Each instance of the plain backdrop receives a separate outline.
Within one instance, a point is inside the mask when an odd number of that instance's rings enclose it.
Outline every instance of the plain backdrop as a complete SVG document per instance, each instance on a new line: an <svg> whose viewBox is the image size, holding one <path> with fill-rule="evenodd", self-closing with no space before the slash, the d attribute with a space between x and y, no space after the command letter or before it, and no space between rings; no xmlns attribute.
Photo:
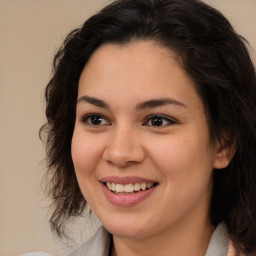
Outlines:
<svg viewBox="0 0 256 256"><path fill-rule="evenodd" d="M42 161L44 157L44 149L38 135L39 128L44 123L44 89L50 77L52 61L54 54L69 31L81 25L83 21L110 1L106 0L0 0L0 126L0 228L0 256L15 256L25 252L38 251L44 251L56 256L65 254L73 248L65 246L52 236L48 223L49 214L48 210L49 202L41 191L40 182L45 169ZM256 49L256 0L209 0L206 1L224 13L234 26L238 32L248 39L254 49ZM97 225L87 224L88 230L84 231L87 220L80 219L73 229L75 230L74 239L77 245L94 231Z"/></svg>

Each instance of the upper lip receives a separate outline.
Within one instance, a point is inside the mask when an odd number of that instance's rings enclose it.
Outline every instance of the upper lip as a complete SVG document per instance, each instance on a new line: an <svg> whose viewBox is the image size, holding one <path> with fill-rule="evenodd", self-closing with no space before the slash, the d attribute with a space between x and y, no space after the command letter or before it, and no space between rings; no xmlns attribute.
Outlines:
<svg viewBox="0 0 256 256"><path fill-rule="evenodd" d="M124 177L116 176L108 176L101 179L100 178L100 182L104 183L108 182L110 183L121 184L125 185L128 184L145 183L158 183L157 181L144 178L135 176L128 176Z"/></svg>

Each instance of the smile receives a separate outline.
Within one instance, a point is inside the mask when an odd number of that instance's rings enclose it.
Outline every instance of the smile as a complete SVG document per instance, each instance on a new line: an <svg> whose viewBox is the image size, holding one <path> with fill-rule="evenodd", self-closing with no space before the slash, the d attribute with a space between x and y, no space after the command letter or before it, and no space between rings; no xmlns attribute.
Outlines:
<svg viewBox="0 0 256 256"><path fill-rule="evenodd" d="M101 178L100 183L104 194L106 199L112 204L121 207L129 207L134 206L147 199L153 192L158 187L159 183L156 181L138 177L122 177L113 176L109 177Z"/></svg>
<svg viewBox="0 0 256 256"><path fill-rule="evenodd" d="M140 191L144 191L153 187L155 185L152 183L144 183L126 184L127 185L122 184L106 182L105 184L109 190L110 190L118 194L121 193L129 194L130 193L134 193Z"/></svg>

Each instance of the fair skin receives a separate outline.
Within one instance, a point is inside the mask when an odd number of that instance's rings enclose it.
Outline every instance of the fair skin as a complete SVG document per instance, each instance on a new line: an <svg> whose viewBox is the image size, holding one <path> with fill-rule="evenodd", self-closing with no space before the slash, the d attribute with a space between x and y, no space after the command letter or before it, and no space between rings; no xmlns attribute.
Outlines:
<svg viewBox="0 0 256 256"><path fill-rule="evenodd" d="M213 229L208 214L212 188L212 168L223 168L229 163L228 150L211 141L203 104L195 89L195 84L182 68L175 53L153 41L140 41L125 45L105 44L95 51L86 65L80 77L78 93L77 114L72 143L72 157L78 182L84 196L93 211L113 237L113 247L110 255L126 256L151 255L199 256L205 254ZM132 184L133 192L114 192L106 186L112 183L122 185ZM135 191L135 183L141 184L140 191ZM149 187L146 191L142 183L146 183Z"/></svg>

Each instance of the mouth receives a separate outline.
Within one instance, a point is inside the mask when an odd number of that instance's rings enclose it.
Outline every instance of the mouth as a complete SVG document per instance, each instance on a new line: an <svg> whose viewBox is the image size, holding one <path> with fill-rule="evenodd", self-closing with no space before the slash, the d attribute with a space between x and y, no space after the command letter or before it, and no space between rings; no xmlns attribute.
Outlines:
<svg viewBox="0 0 256 256"><path fill-rule="evenodd" d="M154 182L146 183L145 182L139 183L135 183L123 184L108 182L104 182L103 184L111 191L116 194L123 195L128 195L140 192L140 191L144 191L149 190L154 187L158 185L158 183L152 183Z"/></svg>
<svg viewBox="0 0 256 256"><path fill-rule="evenodd" d="M134 206L145 200L150 197L154 192L159 184L159 182L139 177L133 176L126 177L112 176L101 178L100 182L103 190L103 193L108 201L112 204L121 207L127 207Z"/></svg>

